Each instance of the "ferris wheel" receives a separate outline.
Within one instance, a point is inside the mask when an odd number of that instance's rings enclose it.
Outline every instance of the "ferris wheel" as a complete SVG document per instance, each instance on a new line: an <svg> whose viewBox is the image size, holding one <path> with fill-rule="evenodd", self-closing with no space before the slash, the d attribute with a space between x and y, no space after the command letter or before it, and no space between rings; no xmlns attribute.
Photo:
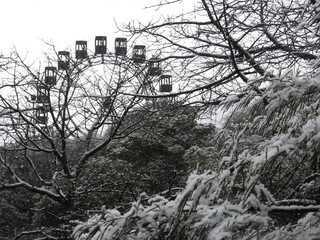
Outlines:
<svg viewBox="0 0 320 240"><path fill-rule="evenodd" d="M49 92L57 83L57 76L59 72L68 71L71 66L71 61L88 61L90 66L93 60L95 64L105 64L105 59L111 56L116 58L125 58L134 64L143 66L146 70L147 74L146 73L147 78L151 77L157 79L159 88L157 91L160 93L170 93L172 90L172 75L166 73L165 75L161 65L162 61L159 57L153 57L149 59L146 58L146 45L134 45L132 49L132 55L128 56L127 38L119 37L115 38L114 45L114 52L107 52L107 36L96 36L94 43L94 53L90 55L88 48L88 42L84 40L77 40L75 43L75 53L73 59L69 51L58 51L57 56L57 67L53 66L47 66L44 70L44 81L36 83L36 94L31 96L31 102L36 105L35 110L35 119L40 124L46 124L48 120L49 102L49 97L48 99ZM147 81L147 82L143 84L142 94L149 95L148 91L151 87L151 83ZM106 101L110 103L110 97L106 96ZM148 96L144 99L148 100ZM97 60L98 58L102 60Z"/></svg>

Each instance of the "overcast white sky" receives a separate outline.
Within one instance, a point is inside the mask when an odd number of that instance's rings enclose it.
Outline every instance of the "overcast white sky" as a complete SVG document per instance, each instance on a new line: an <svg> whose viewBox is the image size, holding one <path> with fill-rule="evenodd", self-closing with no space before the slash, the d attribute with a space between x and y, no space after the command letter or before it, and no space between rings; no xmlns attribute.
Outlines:
<svg viewBox="0 0 320 240"><path fill-rule="evenodd" d="M1 11L0 16L1 27L0 48L0 53L7 53L14 45L20 51L27 51L35 54L36 51L42 52L46 51L43 41L53 42L58 50L73 49L76 40L88 40L88 48L93 50L94 37L98 35L107 36L108 45L108 49L112 49L114 44L114 38L122 34L114 34L117 31L115 21L119 23L126 22L136 19L144 19L147 21L161 13L154 10L144 10L144 7L157 2L159 0L58 0L0 0L0 7ZM176 9L169 8L170 12L181 11L182 8ZM195 0L187 0L189 3ZM167 7L165 11L169 11Z"/></svg>

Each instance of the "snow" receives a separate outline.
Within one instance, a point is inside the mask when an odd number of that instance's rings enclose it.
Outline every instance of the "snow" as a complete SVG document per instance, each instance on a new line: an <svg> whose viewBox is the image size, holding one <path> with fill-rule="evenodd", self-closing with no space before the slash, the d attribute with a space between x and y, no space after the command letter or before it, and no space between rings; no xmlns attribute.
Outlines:
<svg viewBox="0 0 320 240"><path fill-rule="evenodd" d="M224 101L225 103L238 101L239 99L239 97L235 95L229 95Z"/></svg>
<svg viewBox="0 0 320 240"><path fill-rule="evenodd" d="M295 31L297 31L301 30L310 24L306 21L303 21L301 22L300 23L296 28Z"/></svg>
<svg viewBox="0 0 320 240"><path fill-rule="evenodd" d="M157 239L159 231L169 237L178 236L183 239L187 236L191 239L210 239L219 240L230 239L289 240L312 239L320 235L320 219L319 206L309 199L297 201L294 197L286 199L277 199L268 188L268 183L262 181L266 173L273 175L273 164L283 162L283 166L289 169L285 174L290 175L292 171L305 162L318 150L320 135L320 123L319 100L320 86L319 79L309 76L297 77L293 71L288 71L278 79L270 80L270 84L263 94L269 101L263 112L256 115L253 121L242 121L241 124L232 126L232 130L224 130L220 133L225 139L223 149L219 152L220 160L220 168L199 173L195 172L190 174L185 187L173 200L167 199L159 194L151 198L147 202L139 200L133 203L131 209L126 213L122 214L115 210L107 210L103 218L98 219L93 216L88 221L78 225L74 233L75 239L80 240L82 236L88 236L88 231L94 231L90 224L99 226L98 236L102 239ZM278 228L276 220L272 219L271 211L286 212L307 210L316 212L308 214L297 222ZM297 172L291 185L300 184L287 189L289 195L290 191L296 191L296 187L301 191L306 191L315 187L316 180L311 179L306 182L305 176L296 176L302 172ZM231 95L225 100L224 105L238 100L237 95ZM303 28L307 22L303 22L298 28ZM252 96L248 96L244 101L252 100ZM197 154L198 148L194 148L192 152ZM281 175L282 182L288 180ZM248 109L253 110L250 107L243 109L251 113ZM276 184L282 185L280 181Z"/></svg>

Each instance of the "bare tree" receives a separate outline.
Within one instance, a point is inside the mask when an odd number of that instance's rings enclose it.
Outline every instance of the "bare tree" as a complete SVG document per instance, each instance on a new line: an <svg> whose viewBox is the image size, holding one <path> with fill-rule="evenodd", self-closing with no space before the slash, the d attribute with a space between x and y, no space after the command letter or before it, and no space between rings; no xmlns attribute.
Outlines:
<svg viewBox="0 0 320 240"><path fill-rule="evenodd" d="M279 74L285 69L293 67L302 73L307 68L306 63L316 59L317 51L314 44L316 40L312 31L304 26L303 22L311 16L308 6L303 2L294 0L286 1L264 1L246 0L242 1L226 0L200 0L193 10L176 16L163 17L157 21L146 24L139 22L133 22L123 26L123 30L139 36L146 36L158 51L160 58L169 62L179 79L184 79L179 86L180 93L197 95L201 91L201 103L217 105L229 95L236 95L239 99L252 90L252 94L260 96L265 84L250 86L250 80L260 78L262 82ZM157 8L172 4L178 9L180 3L182 7L185 1L162 1L157 5L149 8Z"/></svg>
<svg viewBox="0 0 320 240"><path fill-rule="evenodd" d="M75 228L73 236L77 239L89 236L104 239L114 238L129 239L134 238L147 239L312 239L319 236L319 168L319 98L320 94L319 81L319 1L302 1L210 0L200 0L192 12L176 16L171 16L150 24L131 23L123 27L132 34L145 35L161 45L162 60L172 60L172 65L184 80L186 88L172 95L191 94L202 104L216 104L238 110L217 136L219 147L220 167L202 174L191 174L186 187L173 201L158 196L144 204L144 195L135 202L130 210L123 214L113 209L103 213L105 218L91 217L87 222L81 223ZM185 1L168 0L159 2L156 8Z"/></svg>
<svg viewBox="0 0 320 240"><path fill-rule="evenodd" d="M124 39L118 39L118 48L115 54L94 55L86 53L86 42L77 42L76 61L61 52L47 56L47 63L45 67L30 63L17 53L13 54L2 70L6 75L1 86L0 111L2 120L1 133L3 144L1 148L1 189L12 189L22 187L39 194L44 195L67 207L72 207L74 199L78 193L77 180L83 170L86 163L114 139L123 137L143 125L136 122L142 118L127 120L128 114L146 106L147 100L162 98L170 99L178 97L186 102L207 107L222 104L233 106L235 102L240 102L239 106L248 105L256 99L262 99L260 104L254 105L261 110L272 110L270 101L276 101L270 90L265 94L265 88L286 78L282 77L284 69L294 69L297 77L315 70L308 64L317 59L318 37L310 27L306 27L306 20L311 19L314 14L309 5L297 0L282 1L232 0L200 0L192 11L176 16L165 17L156 22L146 24L135 22L124 26L122 30L134 36L148 39L148 53L152 53L146 62L145 48L141 45L136 45L132 50L137 58L127 58ZM154 8L180 3L184 1L160 1ZM243 166L236 161L226 163L223 167L233 172L232 165ZM273 126L287 126L281 122L273 122ZM147 118L153 111L145 111L143 117ZM230 145L225 154L233 154ZM42 166L44 170L47 164L49 171L38 171ZM52 68L56 63L61 64L59 69ZM164 94L158 95L155 86ZM265 136L269 137L273 135L262 131ZM74 142L78 143L78 148L74 148ZM239 129L239 137L244 132ZM264 126L270 123L267 118ZM248 194L253 189L249 186Z"/></svg>
<svg viewBox="0 0 320 240"><path fill-rule="evenodd" d="M160 52L163 60L172 61L171 65L181 78L181 87L181 91L177 91L175 95L184 94L192 94L195 103L206 105L221 105L238 109L253 107L249 112L249 116L241 115L240 128L231 132L247 133L250 137L257 133L257 128L252 127L253 133L248 129L244 130L248 124L254 123L265 128L259 130L260 137L267 138L284 132L290 127L293 120L286 122L304 107L308 100L308 105L317 103L310 97L318 91L308 89L302 96L299 101L293 97L288 98L284 89L289 89L296 84L289 85L284 81L294 82L295 78L306 77L311 79L307 82L313 82L313 78L318 76L318 47L319 37L318 3L314 1L300 1L292 0L288 1L224 0L200 0L190 12L161 19L157 22L146 23L134 22L123 26L123 30L133 34L144 35L156 42L155 46L163 45ZM308 171L318 174L318 157L318 150L314 149L314 157L306 164L307 158L301 158L299 163L304 163L307 169L303 171L303 167L290 159L287 160L295 167L291 172L282 174L291 176L286 183L268 181L273 188L278 188L281 184L281 190L277 190L278 197L292 191L291 197L299 195L292 188L298 184L292 180L297 176L303 176L300 185L308 178ZM158 5L150 7L155 8L182 3L185 1L162 1ZM272 163L265 168L261 176L274 180L274 175L268 176L273 168ZM278 104L277 99L272 93L278 91L285 100L280 108L273 106ZM257 116L266 119L263 124ZM233 151L234 145L229 150L238 157ZM283 164L282 158L278 166Z"/></svg>
<svg viewBox="0 0 320 240"><path fill-rule="evenodd" d="M0 190L23 188L41 196L48 198L59 204L68 211L74 207L74 200L84 193L92 194L91 190L83 191L78 180L86 165L91 158L103 150L112 140L124 137L143 126L142 122L152 114L152 102L146 100L144 96L159 94L154 90L153 81L159 82L151 72L150 63L144 60L143 52L135 55L127 54L127 45L116 45L115 53L107 51L105 47L100 41L106 40L102 37L96 39L96 51L93 55L87 50L86 41L76 41L75 59L66 51L56 51L53 45L53 52L46 55L44 60L39 63L29 63L27 58L22 56L16 51L6 60L6 68L2 68L2 80L0 102L0 112L1 122L0 133L1 137L0 158ZM133 115L140 116L133 119L128 117ZM125 39L117 39L125 42L121 44L127 44Z"/></svg>

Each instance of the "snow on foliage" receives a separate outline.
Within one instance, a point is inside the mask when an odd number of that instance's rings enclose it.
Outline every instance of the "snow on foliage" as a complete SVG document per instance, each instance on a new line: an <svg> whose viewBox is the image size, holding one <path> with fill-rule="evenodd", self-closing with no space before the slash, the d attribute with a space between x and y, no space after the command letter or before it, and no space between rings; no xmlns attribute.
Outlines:
<svg viewBox="0 0 320 240"><path fill-rule="evenodd" d="M207 236L210 239L223 239L226 237L232 237L241 236L241 232L245 230L247 226L251 226L254 233L254 228L259 229L263 229L267 224L269 220L268 216L262 211L258 213L249 213L250 203L241 199L230 199L226 198L227 192L223 188L224 184L228 184L229 174L226 170L221 175L214 172L208 171L200 175L194 173L190 175L185 188L174 200L169 200L159 196L153 197L144 202L143 198L132 204L131 208L126 214L121 214L112 210L108 210L102 215L98 215L94 216L84 223L79 224L74 231L74 238L79 240L86 239L202 239ZM264 206L260 209L266 209Z"/></svg>
<svg viewBox="0 0 320 240"><path fill-rule="evenodd" d="M304 218L300 219L297 224L290 226L285 226L264 236L261 240L303 240L301 239L308 240L315 240L319 239L320 233L320 216L319 212L317 213L311 213L307 214Z"/></svg>
<svg viewBox="0 0 320 240"><path fill-rule="evenodd" d="M190 174L185 187L173 200L158 195L148 198L144 196L132 204L131 209L124 213L113 210L106 210L104 214L93 216L87 221L81 223L74 229L73 236L75 240L96 239L128 239L175 239L196 240L200 239L223 240L230 239L289 240L311 240L320 239L320 215L319 211L320 183L320 152L319 148L320 130L320 76L317 68L319 61L315 60L311 66L305 68L303 74L291 71L275 76L250 80L244 95L228 97L224 103L227 107L240 111L239 115L230 120L225 128L217 136L223 146L217 154L220 158L220 167L200 174L194 173ZM313 23L314 19L303 22L297 27L297 31ZM259 93L252 90L262 85L266 88ZM317 21L315 29L319 29Z"/></svg>
<svg viewBox="0 0 320 240"><path fill-rule="evenodd" d="M312 166L318 162L320 130L320 91L319 76L312 74L299 77L292 74L287 74L272 81L265 91L262 96L253 98L252 104L242 107L242 101L238 101L238 108L242 108L244 112L250 112L241 121L233 123L231 127L222 130L219 137L224 143L220 152L221 160L219 169L207 171L201 174L193 173L189 176L184 189L173 200L157 195L149 198L144 196L132 204L131 209L124 213L120 213L116 210L106 210L104 214L92 216L88 221L80 223L74 230L73 235L75 240L94 239L106 240L113 239L213 239L217 240L230 239L263 239L267 240L276 239L315 239L320 234L319 207L316 203L319 196L320 187L318 183L320 176ZM271 214L279 212L298 212L300 211L314 212L301 217L300 221L288 223ZM263 105L262 97L268 99L269 105Z"/></svg>

